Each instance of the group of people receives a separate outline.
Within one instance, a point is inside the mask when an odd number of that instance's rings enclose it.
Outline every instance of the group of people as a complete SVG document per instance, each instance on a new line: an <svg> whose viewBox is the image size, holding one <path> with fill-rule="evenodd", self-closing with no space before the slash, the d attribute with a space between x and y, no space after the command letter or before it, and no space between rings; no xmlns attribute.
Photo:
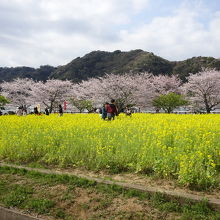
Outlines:
<svg viewBox="0 0 220 220"><path fill-rule="evenodd" d="M61 104L60 106L59 104L58 109L59 116L63 116L63 108ZM34 113L35 115L39 115L42 113L39 112L37 107L35 107L34 109ZM45 111L45 115L49 116L50 113L48 108L46 106Z"/></svg>
<svg viewBox="0 0 220 220"><path fill-rule="evenodd" d="M34 107L34 114L37 115L41 115L41 113L38 109L38 107ZM49 116L49 114L50 114L48 109L46 106L45 111L45 115Z"/></svg>
<svg viewBox="0 0 220 220"><path fill-rule="evenodd" d="M110 103L106 102L100 109L99 113L101 114L101 118L104 120L106 120L106 119L110 121L115 119L116 118L114 117L119 115L119 112L114 99L112 99ZM27 110L26 106L20 106L17 111L17 114L18 116L27 115ZM127 116L131 116L131 112L132 113L130 108L126 107L124 110L124 112ZM59 104L58 109L59 116L62 116L63 114L63 108L61 104L60 106ZM43 114L39 111L37 106L35 107L34 108L34 112L32 112L36 115L40 115ZM49 115L50 113L49 109L46 106L45 111L45 115Z"/></svg>
<svg viewBox="0 0 220 220"><path fill-rule="evenodd" d="M34 108L34 112L32 112L36 115L41 115L43 114L39 111L37 106L35 107ZM59 116L62 116L63 114L63 110L62 105L59 105L58 108ZM49 116L50 112L48 108L49 107L46 107L44 113L45 115Z"/></svg>
<svg viewBox="0 0 220 220"><path fill-rule="evenodd" d="M118 110L115 104L115 100L113 99L112 98L111 103L106 102L100 110L100 113L103 120L108 119L110 122L110 120L114 120L116 118L114 117L118 115Z"/></svg>
<svg viewBox="0 0 220 220"><path fill-rule="evenodd" d="M106 119L110 121L115 119L116 118L114 117L119 115L119 112L114 99L113 100L112 98L111 103L106 102L102 107L100 110L100 113L103 120L107 120ZM132 117L130 116L132 116L132 112L130 108L128 107L127 106L124 110L125 115Z"/></svg>

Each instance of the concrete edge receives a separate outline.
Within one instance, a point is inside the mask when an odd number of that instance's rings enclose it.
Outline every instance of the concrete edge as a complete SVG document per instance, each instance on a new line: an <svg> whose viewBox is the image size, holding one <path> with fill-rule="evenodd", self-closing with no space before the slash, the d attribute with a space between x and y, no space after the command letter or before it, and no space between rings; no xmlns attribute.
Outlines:
<svg viewBox="0 0 220 220"><path fill-rule="evenodd" d="M132 189L151 194L160 193L168 198L172 200L173 199L177 200L182 203L186 203L186 201L190 201L195 203L200 202L206 199L209 205L214 209L220 211L220 199L216 199L208 198L202 196L186 193L178 192L167 190L162 189L162 188L147 186L138 185L134 184L130 184L122 182L113 181L109 180L105 180L101 178L89 177L85 175L79 174L74 174L72 173L53 170L44 169L40 168L32 168L18 165L2 163L0 161L0 166L11 167L20 169L24 169L30 171L36 171L41 173L48 174L68 175L77 177L82 178L104 184L111 185L117 185L127 189Z"/></svg>
<svg viewBox="0 0 220 220"><path fill-rule="evenodd" d="M38 218L27 215L13 209L8 209L1 206L0 207L0 219L3 220L43 220L40 218Z"/></svg>

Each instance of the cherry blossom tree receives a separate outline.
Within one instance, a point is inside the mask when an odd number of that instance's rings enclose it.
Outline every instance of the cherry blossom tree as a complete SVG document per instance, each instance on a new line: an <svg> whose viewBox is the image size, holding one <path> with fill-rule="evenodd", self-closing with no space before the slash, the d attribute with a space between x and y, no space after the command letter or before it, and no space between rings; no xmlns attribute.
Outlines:
<svg viewBox="0 0 220 220"><path fill-rule="evenodd" d="M31 90L33 86L36 83L31 79L26 79L28 78L22 79L18 78L11 82L3 82L1 85L2 90L2 94L10 100L12 104L14 104L20 106L26 106L31 105L32 100L31 97Z"/></svg>
<svg viewBox="0 0 220 220"><path fill-rule="evenodd" d="M161 95L165 95L172 92L179 93L180 93L180 89L179 88L181 84L181 82L179 78L173 75L172 76L162 75L155 76L151 74L139 74L136 79L139 86L138 92L137 96L138 104L143 107L153 107L153 100Z"/></svg>
<svg viewBox="0 0 220 220"><path fill-rule="evenodd" d="M147 108L152 107L152 101L155 96L155 90L153 82L153 75L149 73L145 72L147 73L140 73L136 75L135 74L135 78L133 81L135 84L137 88L137 91L135 91L134 96L136 104L139 108L140 107L144 108L149 107Z"/></svg>
<svg viewBox="0 0 220 220"><path fill-rule="evenodd" d="M157 76L153 76L151 80L154 87L154 91L156 96L163 94L164 95L170 93L180 93L181 89L180 91L181 80L178 77L174 75L170 76L166 75L159 75Z"/></svg>
<svg viewBox="0 0 220 220"><path fill-rule="evenodd" d="M174 76L154 76L149 73L141 73L137 74L127 73L128 74L119 75L109 74L102 77L89 79L78 84L73 84L69 81L53 80L48 80L45 82L34 82L33 80L23 79L19 79L11 83L4 83L3 86L8 93L7 97L12 99L20 105L28 104L40 104L47 107L51 112L57 104L61 104L65 100L72 98L72 100L79 100L83 103L84 100L89 100L97 107L107 101L109 102L111 99L115 99L120 111L127 106L135 105L139 107L152 107L152 101L155 97L160 95L178 91L180 83L179 79Z"/></svg>
<svg viewBox="0 0 220 220"><path fill-rule="evenodd" d="M71 82L66 80L66 81L51 79L52 80L48 80L44 83L45 82L39 82L35 83L33 87L31 92L34 102L37 103L41 104L46 107L50 109L49 110L51 113L57 105L62 103L66 100L70 98L72 93L73 85Z"/></svg>
<svg viewBox="0 0 220 220"><path fill-rule="evenodd" d="M138 85L137 85L135 80L135 76L130 74L121 75L117 75L111 74L106 76L100 79L99 91L100 99L106 100L108 101L112 99L115 99L117 105L120 111L126 107L128 105L134 105L136 100L135 99L135 95L138 89Z"/></svg>
<svg viewBox="0 0 220 220"><path fill-rule="evenodd" d="M154 106L156 112L159 112L160 109L159 106L154 105L154 100L164 95L167 95L171 93L180 94L180 89L181 81L177 76L173 75L170 76L166 75L159 75L157 76L152 76L151 80L153 87L153 96L150 104Z"/></svg>
<svg viewBox="0 0 220 220"><path fill-rule="evenodd" d="M73 99L84 100L90 100L94 102L96 104L100 104L102 101L99 100L100 96L98 93L98 92L100 85L100 79L96 78L91 78L88 80L80 82L82 83L74 84L73 86L73 90L72 97Z"/></svg>
<svg viewBox="0 0 220 220"><path fill-rule="evenodd" d="M108 74L103 77L95 78L90 79L74 86L75 98L82 100L92 100L95 105L98 105L112 99L115 99L119 109L123 109L125 107L129 105L135 105L139 107L153 107L152 102L155 97L162 94L166 94L170 92L175 92L179 91L179 87L181 82L176 76L154 76L149 73L142 73L136 74L129 73L121 75Z"/></svg>
<svg viewBox="0 0 220 220"><path fill-rule="evenodd" d="M103 77L89 79L88 81L84 81L77 85L76 84L74 89L76 97L79 99L89 99L93 101L97 106L107 101L109 102L111 99L115 99L117 105L120 111L129 105L134 105L140 103L139 99L142 93L140 93L140 85L144 84L143 80L149 79L149 74L143 74L135 75L126 73L128 74L118 75L108 74ZM147 85L143 89L145 92L149 90Z"/></svg>
<svg viewBox="0 0 220 220"><path fill-rule="evenodd" d="M217 71L213 69L203 69L202 71L197 73L198 74L192 74L187 78L188 82L187 83L183 85L182 89L187 95L191 101L193 105L196 105L202 107L206 110L207 113L210 113L219 103L220 105L220 71Z"/></svg>

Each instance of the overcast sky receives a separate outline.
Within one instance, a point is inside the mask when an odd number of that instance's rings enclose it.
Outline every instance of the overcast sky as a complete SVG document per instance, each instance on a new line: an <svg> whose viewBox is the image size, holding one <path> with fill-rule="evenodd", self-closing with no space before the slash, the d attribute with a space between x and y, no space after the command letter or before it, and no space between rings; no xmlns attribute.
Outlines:
<svg viewBox="0 0 220 220"><path fill-rule="evenodd" d="M128 51L134 49L142 49L163 57L169 60L181 60L195 56L212 56L216 58L220 58L220 0L0 0L0 66L29 66L36 67L47 64L55 66L66 64L78 56L82 56L94 50L99 50L112 51L117 50Z"/></svg>

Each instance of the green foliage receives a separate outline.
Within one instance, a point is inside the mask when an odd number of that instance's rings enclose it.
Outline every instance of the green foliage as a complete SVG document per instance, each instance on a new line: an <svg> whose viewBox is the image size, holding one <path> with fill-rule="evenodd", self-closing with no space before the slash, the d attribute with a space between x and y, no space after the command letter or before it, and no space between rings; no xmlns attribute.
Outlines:
<svg viewBox="0 0 220 220"><path fill-rule="evenodd" d="M5 197L3 197L3 203L8 207L22 206L22 205L29 197L33 192L33 189L29 187L23 186L21 186L16 184L11 186L10 185L9 191L5 193Z"/></svg>
<svg viewBox="0 0 220 220"><path fill-rule="evenodd" d="M80 100L72 98L71 100L70 98L70 101L74 107L75 106L80 112L80 113L84 111L82 110L86 110L85 109L89 111L87 112L91 112L93 110L93 106L91 101L89 100Z"/></svg>
<svg viewBox="0 0 220 220"><path fill-rule="evenodd" d="M49 212L51 208L55 206L55 202L52 201L47 199L40 199L32 198L27 202L26 207L27 209L32 210L37 213L42 214L47 213Z"/></svg>
<svg viewBox="0 0 220 220"><path fill-rule="evenodd" d="M155 98L153 101L153 106L160 109L161 107L166 113L170 113L173 112L174 109L180 106L187 105L187 100L185 100L183 96L175 93L171 93L164 95L160 95L160 96Z"/></svg>
<svg viewBox="0 0 220 220"><path fill-rule="evenodd" d="M57 209L55 214L57 218L64 219L65 219L66 214L65 213L63 209L61 208L59 208Z"/></svg>
<svg viewBox="0 0 220 220"><path fill-rule="evenodd" d="M0 95L0 109L3 109L5 104L8 104L9 102L9 100L8 100L3 96Z"/></svg>
<svg viewBox="0 0 220 220"><path fill-rule="evenodd" d="M220 216L218 212L213 212L213 211L210 207L206 199L196 203L193 203L189 201L182 204L178 200L172 199L174 200L171 200L166 196L159 193L154 193L150 199L150 202L152 206L162 211L173 212L177 212L182 213L181 219L183 220L194 219L192 220L201 219L207 220L209 219L218 220Z"/></svg>

